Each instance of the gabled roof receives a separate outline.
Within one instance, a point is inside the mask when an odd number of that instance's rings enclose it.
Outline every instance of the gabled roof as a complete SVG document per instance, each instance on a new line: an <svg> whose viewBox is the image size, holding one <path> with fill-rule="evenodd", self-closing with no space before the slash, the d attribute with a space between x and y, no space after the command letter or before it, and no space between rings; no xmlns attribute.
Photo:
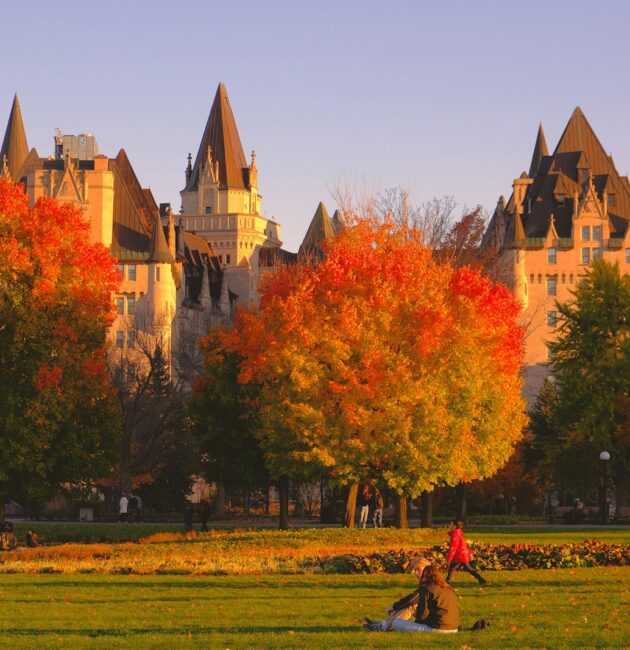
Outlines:
<svg viewBox="0 0 630 650"><path fill-rule="evenodd" d="M4 156L6 156L8 168L12 178L15 181L20 180L22 167L27 157L29 152L20 106L18 97L16 92L13 102L6 130L0 151L0 172L1 174Z"/></svg>
<svg viewBox="0 0 630 650"><path fill-rule="evenodd" d="M614 192L614 203L609 204L608 213L613 229L611 236L615 237L625 232L630 216L630 183L618 173L611 157L607 154L579 106L573 112L552 155L542 155L532 183L527 190L524 203L528 208L521 220L527 238L544 238L549 230L552 213L555 220L555 228L560 238L571 238L575 197L580 198L587 189L581 170L587 169L599 199L603 201L603 191ZM515 230L515 207L512 198L506 207L508 229ZM539 150L540 136L534 150Z"/></svg>
<svg viewBox="0 0 630 650"><path fill-rule="evenodd" d="M323 203L320 202L312 219L306 234L299 250L300 253L309 252L321 253L321 243L325 240L334 237L335 229L332 221Z"/></svg>
<svg viewBox="0 0 630 650"><path fill-rule="evenodd" d="M159 210L150 190L142 189L124 149L121 149L116 158L109 160L109 168L114 176L114 191L113 232L111 253L119 259L135 259L139 261L148 259L150 236L153 230L153 224L159 221Z"/></svg>
<svg viewBox="0 0 630 650"><path fill-rule="evenodd" d="M532 178L536 175L543 157L548 156L548 151L542 123L540 123L538 132L532 157L529 170L529 177Z"/></svg>
<svg viewBox="0 0 630 650"><path fill-rule="evenodd" d="M185 191L193 191L197 189L202 168L204 163L207 159L208 147L211 147L213 161L218 162L219 172L219 184L222 189L233 188L248 188L248 167L233 113L230 104L225 85L220 83L217 90L201 141L192 171L187 181Z"/></svg>

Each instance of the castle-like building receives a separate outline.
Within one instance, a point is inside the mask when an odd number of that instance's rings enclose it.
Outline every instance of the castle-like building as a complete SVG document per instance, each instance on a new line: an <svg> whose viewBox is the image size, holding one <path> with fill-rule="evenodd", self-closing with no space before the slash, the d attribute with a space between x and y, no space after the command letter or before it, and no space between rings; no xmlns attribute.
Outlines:
<svg viewBox="0 0 630 650"><path fill-rule="evenodd" d="M152 337L168 355L177 336L196 336L213 324L228 321L238 297L229 289L221 261L205 238L187 230L166 204L158 206L150 190L142 188L123 148L113 159L99 153L96 139L90 133L67 137L57 132L53 155L41 157L35 149L29 149L18 96L14 99L0 153L0 174L22 184L32 203L44 196L74 205L82 211L90 225L90 240L105 245L118 262L123 281L113 298L116 308L116 319L109 334L113 348L133 358L139 335Z"/></svg>
<svg viewBox="0 0 630 650"><path fill-rule="evenodd" d="M557 315L556 301L565 302L571 298L571 294L593 260L602 259L618 263L622 273L630 273L630 183L627 176L619 175L611 156L607 154L579 106L573 113L553 152L549 155L542 124L539 128L529 169L514 180L509 200L500 197L485 236L485 244L500 251L511 284L523 306L523 324L527 328L526 349L526 397L531 401L538 392L546 375L549 358L547 343L555 339Z"/></svg>

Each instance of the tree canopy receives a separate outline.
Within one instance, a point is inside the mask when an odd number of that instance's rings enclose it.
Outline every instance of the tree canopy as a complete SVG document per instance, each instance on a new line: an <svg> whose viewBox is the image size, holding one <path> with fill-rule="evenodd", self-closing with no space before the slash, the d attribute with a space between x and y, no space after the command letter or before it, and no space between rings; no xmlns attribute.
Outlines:
<svg viewBox="0 0 630 650"><path fill-rule="evenodd" d="M89 243L89 225L78 209L41 198L31 208L21 187L0 178L0 388L3 398L3 407L0 413L0 492L35 498L44 497L62 484L87 480L108 470L116 428L105 364L105 341L107 328L113 319L112 293L120 283L116 263L104 246Z"/></svg>
<svg viewBox="0 0 630 650"><path fill-rule="evenodd" d="M225 334L224 345L241 357L239 380L243 383L256 382L260 388L257 404L260 421L258 437L272 475L319 469L343 484L369 476L382 479L399 493L416 495L440 482L450 484L490 476L508 459L525 423L520 379L524 336L516 321L520 307L508 290L468 267L457 268L433 255L417 230L385 220L354 219L327 245L325 259L314 265L304 262L272 273L263 284L259 308L237 313L234 328Z"/></svg>

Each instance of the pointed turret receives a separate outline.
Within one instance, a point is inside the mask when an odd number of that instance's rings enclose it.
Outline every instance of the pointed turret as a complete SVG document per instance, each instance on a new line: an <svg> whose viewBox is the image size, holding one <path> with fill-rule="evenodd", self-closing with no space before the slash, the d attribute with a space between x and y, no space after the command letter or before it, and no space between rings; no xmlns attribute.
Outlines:
<svg viewBox="0 0 630 650"><path fill-rule="evenodd" d="M339 232L343 228L345 224L345 220L342 214L338 208L333 214L332 221L335 233Z"/></svg>
<svg viewBox="0 0 630 650"><path fill-rule="evenodd" d="M202 138L192 171L188 177L185 191L193 191L197 189L203 164L210 146L213 158L219 169L219 185L221 189L234 188L247 188L246 179L249 173L249 167L245 157L235 120L224 83L220 83L218 87L210 113Z"/></svg>
<svg viewBox="0 0 630 650"><path fill-rule="evenodd" d="M320 202L313 217L299 250L300 253L309 252L321 253L321 243L325 240L334 237L335 231L333 223L323 203Z"/></svg>
<svg viewBox="0 0 630 650"><path fill-rule="evenodd" d="M548 156L548 150L545 137L542 123L540 123L535 145L529 170L529 177L534 178L539 168L541 160L544 156Z"/></svg>
<svg viewBox="0 0 630 650"><path fill-rule="evenodd" d="M11 176L15 180L19 180L23 164L27 157L29 152L27 142L18 96L15 94L6 130L0 151L0 165L2 165L6 156L6 166ZM3 168L0 166L0 173Z"/></svg>
<svg viewBox="0 0 630 650"><path fill-rule="evenodd" d="M514 226L514 247L518 248L518 247L522 246L526 239L525 231L523 225L520 214L517 211L514 216L515 221Z"/></svg>
<svg viewBox="0 0 630 650"><path fill-rule="evenodd" d="M166 240L160 220L156 219L153 225L153 230L149 246L149 253L148 262L161 264L174 263L175 259L172 255Z"/></svg>

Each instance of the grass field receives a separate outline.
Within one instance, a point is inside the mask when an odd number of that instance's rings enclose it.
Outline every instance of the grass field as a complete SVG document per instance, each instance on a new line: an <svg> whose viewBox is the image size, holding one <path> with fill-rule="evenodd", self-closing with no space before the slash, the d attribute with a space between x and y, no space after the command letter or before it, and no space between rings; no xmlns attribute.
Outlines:
<svg viewBox="0 0 630 650"><path fill-rule="evenodd" d="M508 543L555 543L578 542L588 538L596 538L606 542L626 544L630 543L630 527L607 526L603 527L583 527L531 525L526 526L504 525L502 526L469 526L466 530L466 537L485 544ZM157 533L168 532L181 533L184 526L176 524L115 524L93 523L17 523L16 532L19 540L23 543L28 530L34 528L40 533L40 538L48 543L75 542L113 542L134 541ZM404 541L415 543L421 540L430 539L432 544L447 540L446 528L436 529L429 535L427 529L411 528L406 531L397 531L391 528L381 529L351 530L338 528L309 529L315 531L338 531L337 536L353 535L370 546L382 539L395 536ZM247 529L236 522L234 527L223 527L219 530ZM264 529L272 533L275 529Z"/></svg>
<svg viewBox="0 0 630 650"><path fill-rule="evenodd" d="M451 637L364 632L360 624L365 616L377 618L394 599L413 588L413 579L407 575L349 576L252 576L212 577L57 575L0 575L0 599L3 615L0 620L0 647L25 648L372 648L456 648L460 650L491 648L630 648L630 628L627 615L630 607L630 567L488 573L491 584L482 589L468 576L459 576L455 583L462 611L462 625L469 626L481 616L491 621L491 630L479 633L463 632Z"/></svg>

